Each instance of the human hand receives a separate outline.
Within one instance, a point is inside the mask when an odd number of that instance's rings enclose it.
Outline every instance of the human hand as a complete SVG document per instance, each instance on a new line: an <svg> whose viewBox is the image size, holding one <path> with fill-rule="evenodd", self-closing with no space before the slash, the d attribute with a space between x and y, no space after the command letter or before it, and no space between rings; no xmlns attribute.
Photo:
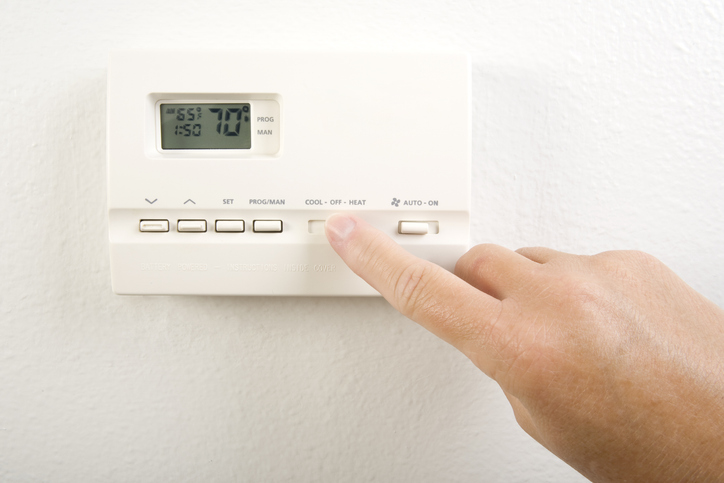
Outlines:
<svg viewBox="0 0 724 483"><path fill-rule="evenodd" d="M514 252L495 245L478 245L458 260L454 275L429 262L414 257L370 225L354 216L334 215L326 221L326 234L333 248L353 271L379 291L396 309L462 351L482 371L498 382L509 400L519 424L532 437L592 481L724 481L724 311L692 289L654 257L638 252L618 251L589 256L571 255L544 248L527 248Z"/></svg>

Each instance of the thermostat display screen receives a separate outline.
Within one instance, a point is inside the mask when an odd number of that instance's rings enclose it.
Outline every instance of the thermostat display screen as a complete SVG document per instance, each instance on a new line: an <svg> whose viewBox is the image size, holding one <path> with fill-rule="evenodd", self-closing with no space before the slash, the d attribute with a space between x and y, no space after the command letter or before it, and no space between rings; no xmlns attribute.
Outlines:
<svg viewBox="0 0 724 483"><path fill-rule="evenodd" d="M172 103L160 104L161 144L163 149L175 150L212 149L251 149L250 103L226 103L222 104L202 103L186 104Z"/></svg>

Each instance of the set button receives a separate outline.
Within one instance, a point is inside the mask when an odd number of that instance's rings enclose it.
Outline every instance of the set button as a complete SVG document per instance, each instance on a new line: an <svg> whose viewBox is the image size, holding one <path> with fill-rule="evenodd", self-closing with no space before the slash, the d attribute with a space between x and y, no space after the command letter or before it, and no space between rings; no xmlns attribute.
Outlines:
<svg viewBox="0 0 724 483"><path fill-rule="evenodd" d="M216 220L215 225L215 232L232 233L240 233L245 231L245 224L244 220Z"/></svg>

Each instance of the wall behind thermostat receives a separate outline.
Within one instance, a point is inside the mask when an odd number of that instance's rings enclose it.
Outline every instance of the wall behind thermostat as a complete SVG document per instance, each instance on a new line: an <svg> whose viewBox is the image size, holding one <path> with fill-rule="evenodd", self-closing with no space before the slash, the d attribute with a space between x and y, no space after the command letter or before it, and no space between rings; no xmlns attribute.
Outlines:
<svg viewBox="0 0 724 483"><path fill-rule="evenodd" d="M723 139L724 55L721 39L722 5L714 0L613 2L396 0L384 2L326 0L257 2L164 0L29 2L4 0L0 8L0 260L0 481L47 481L334 481L462 482L585 481L520 431L501 391L458 352L396 313L382 299L322 298L123 297L111 294L106 216L105 117L107 56L113 49L448 50L470 52L473 66L472 242L494 242L510 248L537 244L580 253L629 248L652 252L713 301L724 305Z"/></svg>

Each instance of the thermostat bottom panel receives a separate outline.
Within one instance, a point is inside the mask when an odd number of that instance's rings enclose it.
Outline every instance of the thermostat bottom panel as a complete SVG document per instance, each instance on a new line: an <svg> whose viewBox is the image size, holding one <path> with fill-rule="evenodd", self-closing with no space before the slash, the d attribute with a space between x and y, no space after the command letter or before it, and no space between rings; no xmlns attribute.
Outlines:
<svg viewBox="0 0 724 483"><path fill-rule="evenodd" d="M113 210L110 215L110 251L113 291L119 294L254 295L311 295L315 296L378 295L376 291L349 269L329 245L324 234L324 221L331 213L292 211L281 214L268 211L220 212L200 210L196 212L176 211ZM430 213L365 213L365 218L390 236L409 252L452 271L457 260L469 247L460 240L467 240L468 221L466 213L439 212L433 218Z"/></svg>

